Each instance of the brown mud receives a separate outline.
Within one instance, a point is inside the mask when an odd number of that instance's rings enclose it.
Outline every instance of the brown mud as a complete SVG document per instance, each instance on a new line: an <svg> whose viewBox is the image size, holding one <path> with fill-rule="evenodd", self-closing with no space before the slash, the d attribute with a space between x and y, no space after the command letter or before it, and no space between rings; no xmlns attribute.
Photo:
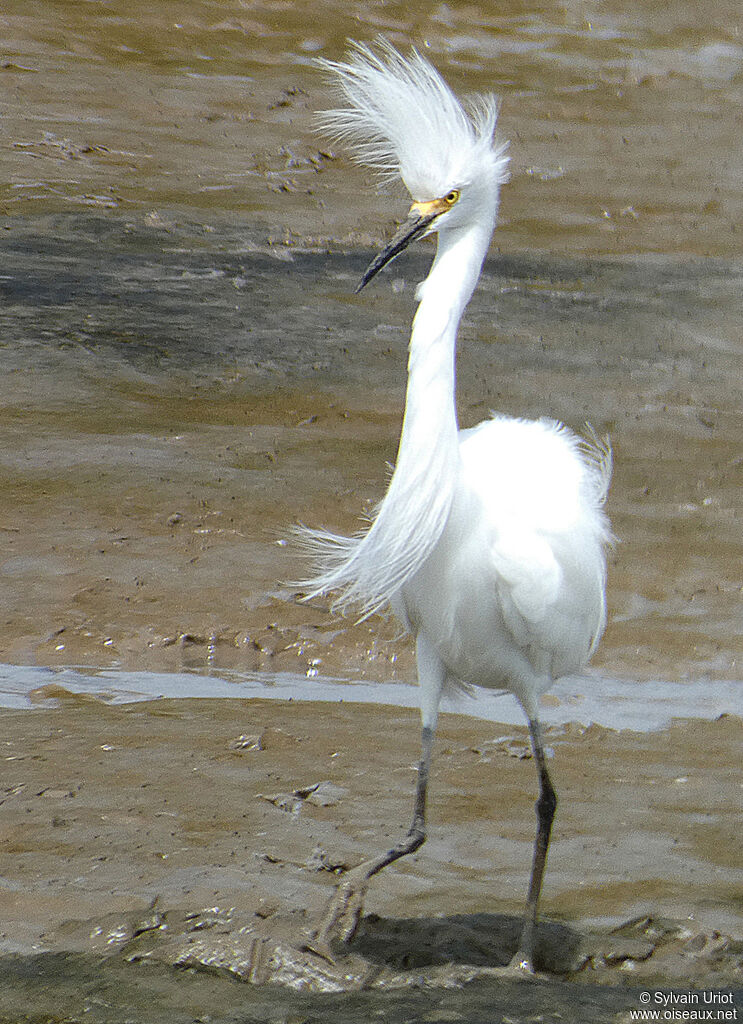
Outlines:
<svg viewBox="0 0 743 1024"><path fill-rule="evenodd" d="M116 707L55 688L36 694L37 710L0 713L5 751L2 814L2 968L16 983L1 990L0 1015L20 1011L27 990L17 953L62 1016L86 1011L85 1020L119 1020L100 1008L115 986L144 981L143 1018L149 1000L174 990L163 965L188 971L195 1005L208 996L228 1007L231 992L248 1014L275 987L306 995L377 991L382 1019L392 1020L402 992L407 994L410 1015L447 1006L466 1021L487 990L495 1003L507 993L515 1009L555 989L556 1013L570 983L575 1012L593 998L597 1021L617 1019L618 1011L637 1006L638 990L659 987L732 990L740 983L742 918L737 857L738 756L742 722L731 716L648 734L569 726L547 732L560 803L544 894L535 983L519 982L498 976L515 947L531 852L535 780L524 728L494 734L493 727L455 714L444 716L437 744L428 841L418 854L381 874L371 886L361 930L333 965L302 949L338 873L394 842L407 823L417 755L417 712L378 707L221 700L164 700ZM76 964L88 972L98 961L101 976L87 976L84 1001L54 980ZM234 988L235 979L259 985L255 998ZM301 1020L321 1019L311 999Z"/></svg>
<svg viewBox="0 0 743 1024"><path fill-rule="evenodd" d="M56 216L14 224L0 236L0 250L12 272L0 284L3 376L0 380L3 488L0 492L3 600L0 637L5 662L171 670L322 671L326 676L413 679L411 653L392 623L341 621L321 602L308 608L287 583L306 572L290 534L297 521L353 532L383 493L395 453L404 399L406 333L414 284L424 273L429 256L415 253L370 302L350 294L369 253L294 249L289 262L244 232L222 224L205 250L200 228L174 221L166 233L140 222L110 222L95 216ZM547 413L580 429L587 420L612 439L616 467L609 508L619 543L612 554L609 581L610 625L594 664L615 676L645 679L740 679L738 502L743 476L739 374L740 268L721 261L571 260L543 255L491 258L463 326L458 370L460 423L472 426L493 409L536 417Z"/></svg>
<svg viewBox="0 0 743 1024"><path fill-rule="evenodd" d="M492 252L463 326L458 367L460 423L469 427L493 410L550 417L611 434L616 468L609 509L619 543L610 557L608 630L594 664L602 680L740 681L741 305L741 127L743 92L739 5L652 2L570 6L324 2L310 6L188 0L180 5L9 1L2 10L0 179L0 659L9 665L194 673L207 696L214 674L262 672L401 682L415 679L411 651L390 621L340 622L322 601L305 606L289 582L305 569L290 540L296 521L349 532L383 494L404 407L405 348L415 288L432 255L424 245L361 297L352 288L385 232L407 207L402 192L380 194L366 174L312 133L312 112L330 101L310 58L340 56L347 37L385 36L428 53L458 90L497 90L513 162ZM100 700L43 688L28 708L0 712L0 1021L52 1021L627 1021L647 989L731 992L740 982L740 719L699 706L700 718L648 733L557 726L548 736L560 806L544 891L541 978L532 984L487 975L509 958L523 901L533 832L534 777L522 730L446 714L435 751L429 843L373 883L360 936L335 966L310 960L300 947L340 868L382 848L406 828L418 747L414 710L269 701L173 700L111 706L102 678Z"/></svg>

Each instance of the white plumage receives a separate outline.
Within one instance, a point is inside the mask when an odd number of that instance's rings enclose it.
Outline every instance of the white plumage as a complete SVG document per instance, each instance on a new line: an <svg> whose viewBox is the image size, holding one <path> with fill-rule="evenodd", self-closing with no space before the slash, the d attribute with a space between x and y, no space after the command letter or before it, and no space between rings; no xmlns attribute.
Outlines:
<svg viewBox="0 0 743 1024"><path fill-rule="evenodd" d="M507 178L506 146L494 138L498 102L492 97L477 97L464 108L435 70L416 52L407 60L382 41L375 50L357 44L347 63L321 62L341 92L345 105L322 115L322 128L349 145L354 156L387 176L400 175L414 200L407 222L366 272L360 288L415 238L437 231L438 249L429 274L416 293L419 302L411 334L405 414L394 474L369 529L351 539L308 529L304 539L314 551L319 569L307 586L308 597L333 592L337 608L358 607L364 616L389 605L416 640L423 732L423 747L413 825L404 840L388 853L350 872L339 886L312 945L325 953L335 932L348 939L355 929L366 882L384 866L419 847L425 838L424 810L429 761L441 694L448 682L509 690L520 700L528 720L540 781L537 840L524 927L514 964L531 971L538 898L556 800L544 759L538 721L538 698L559 676L581 670L595 648L605 624L605 548L611 533L603 510L612 466L608 446L595 439L581 440L566 427L549 419L530 421L497 415L473 429L458 431L455 404L455 349L458 324L477 282L496 221L500 186Z"/></svg>
<svg viewBox="0 0 743 1024"><path fill-rule="evenodd" d="M317 61L348 105L318 115L318 126L327 134L346 144L357 161L376 170L386 180L401 178L410 194L419 200L432 199L444 194L454 180L460 184L478 178L486 164L499 182L506 180L506 144L493 144L499 101L492 95L473 97L465 109L433 67L414 50L408 60L382 39L376 52L367 46L356 44L348 62Z"/></svg>

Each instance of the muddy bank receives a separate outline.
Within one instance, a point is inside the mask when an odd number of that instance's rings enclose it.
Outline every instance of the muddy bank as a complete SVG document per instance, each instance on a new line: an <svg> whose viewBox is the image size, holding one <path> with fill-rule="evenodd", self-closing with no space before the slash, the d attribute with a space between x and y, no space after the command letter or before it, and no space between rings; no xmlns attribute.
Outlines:
<svg viewBox="0 0 743 1024"><path fill-rule="evenodd" d="M116 707L60 690L38 696L57 699L58 707L0 712L4 757L1 866L2 970L19 978L29 970L40 1001L53 973L90 978L91 993L111 979L143 978L144 1006L172 976L162 966L206 970L188 981L194 992L231 992L250 1020L251 1000L282 1001L248 985L235 990L235 978L287 983L306 993L377 986L381 1011L397 988L461 986L455 996L408 996L430 1008L445 1000L466 1018L488 987L502 984L485 970L507 962L515 942L530 860L535 782L524 730L444 715L435 755L429 839L420 853L380 876L369 890L366 922L337 970L297 952L339 873L388 845L407 827L417 754L416 710L253 701L164 700ZM580 1015L586 986L628 986L623 1002L614 994L595 996L606 1010L632 1006L636 986L726 988L740 980L743 921L732 895L739 883L736 811L740 796L736 766L741 737L741 720L727 715L713 722L677 723L665 732L645 734L566 726L547 734L560 806L543 897L545 921L539 962L549 987ZM263 950L283 950L283 973L277 977L268 954L257 968L256 936ZM534 995L530 985L507 989L514 1008L525 1011ZM12 986L0 997L0 1013L9 1014L25 988ZM71 992L68 1012L82 1012ZM113 958L93 968L99 955Z"/></svg>
<svg viewBox="0 0 743 1024"><path fill-rule="evenodd" d="M700 19L693 3L607 5L598 10L524 10L520 4L447 6L431 10L390 2L368 5L327 0L309 12L243 1L220 6L189 0L177 12L114 0L104 5L55 4L53 11L13 2L4 9L3 107L0 356L2 658L7 662L165 669L257 668L410 678L410 652L381 626L355 628L296 605L295 592L279 585L304 569L284 543L294 521L353 531L384 490L399 431L412 292L431 258L423 246L366 297L351 293L371 250L406 207L405 196L378 192L369 176L313 134L312 112L332 102L312 58L340 56L347 38L383 33L401 48L418 45L461 92L496 90L503 98L501 130L511 141L512 179L504 190L492 256L463 326L458 373L461 424L468 427L495 409L526 416L548 415L611 433L617 466L609 510L620 541L610 572L610 626L597 664L617 676L740 679L740 542L736 519L741 482L740 352L740 11L724 2Z"/></svg>
<svg viewBox="0 0 743 1024"><path fill-rule="evenodd" d="M370 253L280 247L226 224L207 236L197 225L107 221L96 217L54 217L14 225L0 236L6 267L0 316L0 427L4 484L0 493L3 599L0 639L5 662L179 670L183 668L321 672L326 675L411 680L413 661L394 624L341 622L321 603L303 606L287 583L307 570L290 543L296 521L352 532L383 493L396 449L403 406L407 327L413 308L412 293L431 256L423 250L411 256L368 302L351 291ZM616 468L608 510L620 542L612 555L609 577L609 627L595 664L617 677L740 679L738 497L741 484L739 374L740 268L727 262L662 260L589 261L540 255L490 259L463 326L458 368L460 423L469 427L494 409L529 416L552 415L579 429L587 419L612 438Z"/></svg>

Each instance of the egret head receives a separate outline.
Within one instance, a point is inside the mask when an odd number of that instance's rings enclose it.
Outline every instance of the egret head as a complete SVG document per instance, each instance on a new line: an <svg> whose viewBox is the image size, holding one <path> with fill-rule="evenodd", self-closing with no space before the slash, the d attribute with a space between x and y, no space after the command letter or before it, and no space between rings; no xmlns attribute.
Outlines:
<svg viewBox="0 0 743 1024"><path fill-rule="evenodd" d="M379 40L375 48L355 43L347 62L319 61L347 103L344 107L326 111L319 116L320 128L341 143L347 144L354 159L376 170L385 180L401 178L414 201L407 221L366 273L359 289L411 242L433 231L445 231L479 224L491 232L495 223L500 185L507 180L507 145L495 137L498 103L493 95L476 96L463 105L434 68L415 50L405 59L386 40Z"/></svg>

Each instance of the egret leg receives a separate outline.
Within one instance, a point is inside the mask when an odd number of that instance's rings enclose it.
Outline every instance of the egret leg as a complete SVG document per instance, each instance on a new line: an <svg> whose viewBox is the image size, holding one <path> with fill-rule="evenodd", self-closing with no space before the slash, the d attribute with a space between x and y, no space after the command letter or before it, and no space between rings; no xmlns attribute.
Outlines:
<svg viewBox="0 0 743 1024"><path fill-rule="evenodd" d="M538 904L546 862L552 825L557 805L557 797L547 769L542 741L540 724L537 719L529 718L529 726L532 748L538 771L540 792L536 805L537 829L534 847L532 869L525 911L524 922L517 952L512 959L510 966L528 973L533 973L533 957L536 928Z"/></svg>
<svg viewBox="0 0 743 1024"><path fill-rule="evenodd" d="M363 909L363 903L369 881L376 874L393 862L419 849L426 839L425 822L426 796L432 749L435 732L434 727L424 726L422 730L421 757L419 765L412 824L404 838L384 854L364 862L346 873L338 885L326 908L318 928L307 944L307 948L332 961L333 957L330 946L331 940L336 937L346 944L354 937Z"/></svg>

